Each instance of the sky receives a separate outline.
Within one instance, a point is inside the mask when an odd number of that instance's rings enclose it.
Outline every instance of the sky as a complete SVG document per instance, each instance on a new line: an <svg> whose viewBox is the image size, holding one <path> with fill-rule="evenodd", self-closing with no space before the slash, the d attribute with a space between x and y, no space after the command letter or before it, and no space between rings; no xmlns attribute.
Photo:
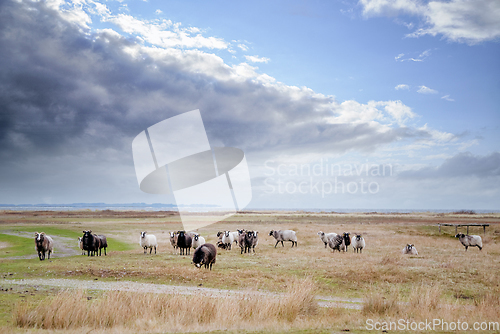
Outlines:
<svg viewBox="0 0 500 334"><path fill-rule="evenodd" d="M175 203L173 196L142 193L136 180L131 141L143 130L158 122L199 108L211 146L235 147L244 151L250 169L253 196L248 208L451 210L500 210L500 2L493 0L414 1L408 0L276 1L129 1L57 0L39 1L3 0L0 5L0 204L134 203Z"/></svg>

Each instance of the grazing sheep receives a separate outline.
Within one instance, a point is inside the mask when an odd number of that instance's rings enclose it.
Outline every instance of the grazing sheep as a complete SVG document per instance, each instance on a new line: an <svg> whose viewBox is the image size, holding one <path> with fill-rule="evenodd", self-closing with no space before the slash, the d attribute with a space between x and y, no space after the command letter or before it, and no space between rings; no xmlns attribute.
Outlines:
<svg viewBox="0 0 500 334"><path fill-rule="evenodd" d="M252 249L254 254L255 252L255 246L258 245L258 231L248 231L246 237L246 245L248 249L248 253L250 253L250 249Z"/></svg>
<svg viewBox="0 0 500 334"><path fill-rule="evenodd" d="M403 247L402 253L405 254L414 255L418 255L418 251L417 250L414 246L413 244L407 244L407 247L406 245L404 249Z"/></svg>
<svg viewBox="0 0 500 334"><path fill-rule="evenodd" d="M362 250L365 246L365 241L361 234L356 234L356 235L352 237L351 243L354 250L354 252L359 253L357 252L362 253Z"/></svg>
<svg viewBox="0 0 500 334"><path fill-rule="evenodd" d="M203 265L208 269L208 268L212 269L212 265L217 262L216 261L216 257L217 251L215 246L211 244L206 243L198 247L195 251L193 257L193 262L195 266L199 268Z"/></svg>
<svg viewBox="0 0 500 334"><path fill-rule="evenodd" d="M149 234L145 231L144 232L140 232L140 243L139 241L140 246L144 249L144 255L145 253L146 255L148 247L150 250L150 254L152 253L153 247L156 255L157 245L157 240L155 235Z"/></svg>
<svg viewBox="0 0 500 334"><path fill-rule="evenodd" d="M258 243L258 231L244 231L246 232L242 232L239 236L239 243L241 250L241 255L244 251L245 253L249 253L252 249L255 254L255 247Z"/></svg>
<svg viewBox="0 0 500 334"><path fill-rule="evenodd" d="M82 251L82 255L86 254L85 253L83 249L83 241L82 237L78 237L78 245L79 247Z"/></svg>
<svg viewBox="0 0 500 334"><path fill-rule="evenodd" d="M205 244L205 238L201 236L198 234L196 234L193 239L192 244L192 248L195 249L204 244Z"/></svg>
<svg viewBox="0 0 500 334"><path fill-rule="evenodd" d="M348 252L348 247L351 243L350 233L348 232L344 232L343 235L345 247L345 251Z"/></svg>
<svg viewBox="0 0 500 334"><path fill-rule="evenodd" d="M335 233L327 233L320 231L316 234L318 234L320 238L324 243L326 249L327 248L328 242L331 238L333 238L338 235Z"/></svg>
<svg viewBox="0 0 500 334"><path fill-rule="evenodd" d="M170 240L171 244L174 249L174 254L178 253L177 252L177 238L178 236L176 232L169 232L170 236Z"/></svg>
<svg viewBox="0 0 500 334"><path fill-rule="evenodd" d="M238 246L239 242L239 234L238 229L237 231L231 232L229 233L232 234L233 238L233 243L236 243Z"/></svg>
<svg viewBox="0 0 500 334"><path fill-rule="evenodd" d="M338 250L339 252L341 251L345 251L346 248L344 235L336 235L336 236L328 240L328 244L331 249L332 247L332 251Z"/></svg>
<svg viewBox="0 0 500 334"><path fill-rule="evenodd" d="M481 251L482 249L482 240L480 236L476 235L466 235L462 233L456 234L455 238L459 238L460 242L465 246L465 251L467 251L468 247L478 247Z"/></svg>
<svg viewBox="0 0 500 334"><path fill-rule="evenodd" d="M42 232L41 233L35 232L35 249L38 253L38 255L41 262L45 259L45 254L48 253L48 259L50 259L50 255L53 251L53 245L54 243L51 237Z"/></svg>
<svg viewBox="0 0 500 334"><path fill-rule="evenodd" d="M239 254L242 254L245 249L246 251L246 231L244 230L238 230L238 245L239 245L241 249L241 253Z"/></svg>
<svg viewBox="0 0 500 334"><path fill-rule="evenodd" d="M177 245L180 250L180 255L188 255L190 254L190 250L192 243L192 238L184 231L178 231L177 244Z"/></svg>
<svg viewBox="0 0 500 334"><path fill-rule="evenodd" d="M234 242L233 234L229 231L224 231L224 233L222 236L222 243L225 244L226 248L227 249L231 250L232 243Z"/></svg>
<svg viewBox="0 0 500 334"><path fill-rule="evenodd" d="M224 232L220 231L217 234L218 239L217 244L216 242L218 248L226 249L226 245L222 242L222 238L224 234Z"/></svg>
<svg viewBox="0 0 500 334"><path fill-rule="evenodd" d="M291 241L292 243L292 249L294 245L297 246L297 239L295 231L289 230L283 230L285 231L280 230L276 231L277 230L271 230L269 234L269 235L274 237L276 240L275 248L280 241L283 247L284 247L283 241Z"/></svg>
<svg viewBox="0 0 500 334"><path fill-rule="evenodd" d="M107 238L103 235L96 235L98 236L94 236L98 239L99 244L98 248L99 252L99 256L101 256L101 251L103 247L106 255L106 249L108 246L107 242ZM96 254L97 256L97 251Z"/></svg>
<svg viewBox="0 0 500 334"><path fill-rule="evenodd" d="M255 254L255 248L258 244L258 231L253 231L254 237L253 235L252 246L253 251Z"/></svg>
<svg viewBox="0 0 500 334"><path fill-rule="evenodd" d="M97 255L98 249L99 251L100 241L96 235L92 234L91 230L87 231L83 231L83 239L82 237L83 247L84 251L87 251L87 256L92 256Z"/></svg>

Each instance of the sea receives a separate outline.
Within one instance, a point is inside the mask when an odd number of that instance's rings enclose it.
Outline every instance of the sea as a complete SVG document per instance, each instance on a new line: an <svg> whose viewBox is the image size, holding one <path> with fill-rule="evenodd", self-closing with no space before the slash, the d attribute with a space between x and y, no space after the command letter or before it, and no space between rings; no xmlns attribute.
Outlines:
<svg viewBox="0 0 500 334"><path fill-rule="evenodd" d="M83 210L98 211L106 210L121 211L178 211L178 207L174 204L156 203L149 204L145 203L126 203L118 204L96 203L74 203L70 204L0 204L0 210L23 211L79 211ZM248 207L241 211L280 211L284 212L339 213L416 213L420 212L443 213L451 213L458 212L482 214L491 213L500 213L500 209L493 209L479 210L473 209L469 210L445 209L391 209L369 208L275 208L256 208ZM198 205L185 208L190 211L204 212L217 211L217 207Z"/></svg>

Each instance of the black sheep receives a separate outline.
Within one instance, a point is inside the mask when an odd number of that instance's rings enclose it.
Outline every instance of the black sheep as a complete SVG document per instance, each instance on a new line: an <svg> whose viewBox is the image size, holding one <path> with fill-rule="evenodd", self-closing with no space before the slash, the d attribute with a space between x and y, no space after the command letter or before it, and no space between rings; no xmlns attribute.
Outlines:
<svg viewBox="0 0 500 334"><path fill-rule="evenodd" d="M96 235L92 234L91 230L87 231L83 231L83 236L82 240L83 246L83 250L88 252L87 256L94 256L94 253L97 257L97 253L99 249L100 245L100 239L98 239Z"/></svg>
<svg viewBox="0 0 500 334"><path fill-rule="evenodd" d="M345 247L345 251L348 251L348 247L351 243L350 234L349 232L345 232L344 231L343 236Z"/></svg>
<svg viewBox="0 0 500 334"><path fill-rule="evenodd" d="M178 231L177 245L180 250L180 255L189 255L190 253L190 249L192 245L192 239L190 235L189 235L184 231Z"/></svg>
<svg viewBox="0 0 500 334"><path fill-rule="evenodd" d="M200 246L195 250L193 258L193 262L195 266L199 268L203 265L208 269L212 270L212 266L216 261L216 256L217 252L216 247L212 244L207 244L207 243Z"/></svg>

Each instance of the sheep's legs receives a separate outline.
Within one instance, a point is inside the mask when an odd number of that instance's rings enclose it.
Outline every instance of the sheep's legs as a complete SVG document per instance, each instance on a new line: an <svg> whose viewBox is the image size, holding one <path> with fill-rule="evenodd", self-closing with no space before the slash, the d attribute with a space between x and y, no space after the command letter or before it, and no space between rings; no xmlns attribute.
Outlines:
<svg viewBox="0 0 500 334"><path fill-rule="evenodd" d="M276 247L279 242L278 240L275 245L275 249Z"/></svg>

